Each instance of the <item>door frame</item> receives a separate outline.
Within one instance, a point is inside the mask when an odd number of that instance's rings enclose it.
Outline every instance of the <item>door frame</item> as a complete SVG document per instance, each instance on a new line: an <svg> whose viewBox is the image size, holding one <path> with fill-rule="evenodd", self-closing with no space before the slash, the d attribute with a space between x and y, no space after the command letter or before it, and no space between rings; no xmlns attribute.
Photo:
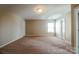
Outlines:
<svg viewBox="0 0 79 59"><path fill-rule="evenodd" d="M78 54L79 54L78 49L79 46L78 45L79 42L77 41L79 41L78 38L79 40L78 35L79 35L78 32L79 31L78 26L79 28L78 23L78 18L79 8L75 8L74 13L75 11L74 16L74 20L76 20L76 24L75 22L76 26L76 48L75 52Z"/></svg>

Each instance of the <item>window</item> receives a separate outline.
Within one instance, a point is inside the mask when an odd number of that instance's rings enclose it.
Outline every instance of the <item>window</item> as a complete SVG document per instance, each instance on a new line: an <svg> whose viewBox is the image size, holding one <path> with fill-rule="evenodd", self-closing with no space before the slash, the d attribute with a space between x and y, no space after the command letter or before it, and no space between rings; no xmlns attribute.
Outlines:
<svg viewBox="0 0 79 59"><path fill-rule="evenodd" d="M56 23L56 36L60 37L61 39L61 20L57 20Z"/></svg>
<svg viewBox="0 0 79 59"><path fill-rule="evenodd" d="M48 32L54 32L54 23L48 23Z"/></svg>
<svg viewBox="0 0 79 59"><path fill-rule="evenodd" d="M62 39L65 39L65 19L63 18L59 19L58 19L52 22L49 22L48 25L48 32L50 33L54 33L55 35L56 36Z"/></svg>
<svg viewBox="0 0 79 59"><path fill-rule="evenodd" d="M60 38L63 38L64 40L65 36L65 19L61 18L63 19L58 19L56 22L56 36Z"/></svg>
<svg viewBox="0 0 79 59"><path fill-rule="evenodd" d="M63 40L65 37L65 21L66 20L62 19L62 32Z"/></svg>

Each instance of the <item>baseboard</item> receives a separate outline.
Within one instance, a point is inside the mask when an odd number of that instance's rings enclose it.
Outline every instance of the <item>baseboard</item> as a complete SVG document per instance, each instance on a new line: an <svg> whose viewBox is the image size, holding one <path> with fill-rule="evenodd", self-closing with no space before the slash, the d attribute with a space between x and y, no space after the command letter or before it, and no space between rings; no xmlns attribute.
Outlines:
<svg viewBox="0 0 79 59"><path fill-rule="evenodd" d="M55 36L53 35L49 35L42 34L38 35L24 35L27 36Z"/></svg>
<svg viewBox="0 0 79 59"><path fill-rule="evenodd" d="M21 38L25 36L23 36L17 39L12 40L0 46L0 48L1 48L15 41L20 39Z"/></svg>

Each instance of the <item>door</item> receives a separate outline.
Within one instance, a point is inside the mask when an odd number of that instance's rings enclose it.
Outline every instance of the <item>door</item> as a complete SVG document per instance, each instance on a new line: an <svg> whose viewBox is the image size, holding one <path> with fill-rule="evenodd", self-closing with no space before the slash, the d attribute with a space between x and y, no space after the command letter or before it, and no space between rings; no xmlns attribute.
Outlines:
<svg viewBox="0 0 79 59"><path fill-rule="evenodd" d="M79 9L77 9L75 10L75 14L76 24L76 53L79 54Z"/></svg>
<svg viewBox="0 0 79 59"><path fill-rule="evenodd" d="M77 15L78 15L78 21L77 26L78 24L77 28L78 26L77 30L78 34L77 32L77 38L78 36L77 41L77 53L79 53L79 11Z"/></svg>

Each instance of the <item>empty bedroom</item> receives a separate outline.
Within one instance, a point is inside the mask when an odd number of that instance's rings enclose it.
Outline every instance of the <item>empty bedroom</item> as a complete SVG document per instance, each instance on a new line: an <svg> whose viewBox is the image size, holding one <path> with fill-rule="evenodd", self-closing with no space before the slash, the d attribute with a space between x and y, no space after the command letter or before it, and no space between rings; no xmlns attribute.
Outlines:
<svg viewBox="0 0 79 59"><path fill-rule="evenodd" d="M71 18L71 5L69 4L17 4L19 5L15 4L3 5L5 4L1 5L0 6L0 53L3 54L73 54L74 52L72 46L72 26L71 21L72 23Z"/></svg>

